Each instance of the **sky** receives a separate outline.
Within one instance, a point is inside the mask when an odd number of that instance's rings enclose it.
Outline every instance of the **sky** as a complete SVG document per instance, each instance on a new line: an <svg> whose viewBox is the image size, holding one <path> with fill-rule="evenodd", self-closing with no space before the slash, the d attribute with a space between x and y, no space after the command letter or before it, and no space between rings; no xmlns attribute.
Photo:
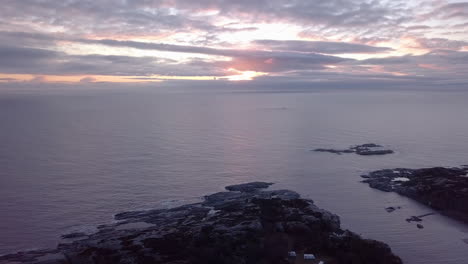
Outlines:
<svg viewBox="0 0 468 264"><path fill-rule="evenodd" d="M0 0L0 88L39 84L86 85L107 83L118 84L132 84L139 83L159 85L179 83L186 85L199 83L215 85L232 82L269 85L275 84L333 86L394 86L409 87L420 86L468 88L468 2L447 0L205 0Z"/></svg>

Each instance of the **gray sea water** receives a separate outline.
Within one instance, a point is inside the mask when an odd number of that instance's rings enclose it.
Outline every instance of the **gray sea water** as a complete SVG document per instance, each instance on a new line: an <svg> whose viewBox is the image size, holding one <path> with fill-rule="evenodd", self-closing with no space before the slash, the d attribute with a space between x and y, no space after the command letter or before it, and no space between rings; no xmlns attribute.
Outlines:
<svg viewBox="0 0 468 264"><path fill-rule="evenodd" d="M425 217L422 230L404 220L408 217L433 212L428 208L396 194L377 191L360 182L359 175L376 169L400 167L456 166L468 163L468 92L402 91L314 90L290 92L281 91L189 90L182 91L140 90L12 93L0 95L0 254L21 250L55 246L61 234L82 230L92 232L94 226L112 221L113 214L124 211L167 206L196 200L205 194L220 191L229 184L260 180L276 182L275 188L293 189L314 200L320 206L341 216L343 225L367 238L377 239L387 243L409 264L455 264L468 263L468 244L462 241L468 238L468 226L439 215ZM396 150L394 155L371 157L310 152L317 147L343 147L369 142L379 143ZM389 214L383 209L389 206L402 206L401 210Z"/></svg>

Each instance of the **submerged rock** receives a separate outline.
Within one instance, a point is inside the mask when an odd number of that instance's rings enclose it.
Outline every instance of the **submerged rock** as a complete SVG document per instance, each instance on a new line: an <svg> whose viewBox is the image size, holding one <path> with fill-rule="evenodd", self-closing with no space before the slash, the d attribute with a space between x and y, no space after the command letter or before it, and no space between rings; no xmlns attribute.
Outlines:
<svg viewBox="0 0 468 264"><path fill-rule="evenodd" d="M464 167L460 168L455 168L433 167L435 168L411 169L400 168L394 169L388 169L375 171L363 176L363 182L368 183L370 187L389 192L395 192L405 196L409 197L437 210L444 214L466 222L468 222L468 187L468 168Z"/></svg>
<svg viewBox="0 0 468 264"><path fill-rule="evenodd" d="M389 213L391 213L395 211L396 210L398 210L402 208L400 206L396 207L390 206L392 207L388 207L384 209Z"/></svg>
<svg viewBox="0 0 468 264"><path fill-rule="evenodd" d="M372 143L368 143L366 144L358 145L349 147L348 149L329 149L319 148L314 150L314 151L319 152L327 152L336 154L355 153L359 155L365 155L363 156L372 155L383 155L390 154L394 153L394 151L389 149L387 149L380 145Z"/></svg>
<svg viewBox="0 0 468 264"><path fill-rule="evenodd" d="M314 151L319 152L326 152L336 154L340 154L338 155L345 153L355 153L355 151L351 149L330 149L320 148L316 148L318 149L314 149Z"/></svg>
<svg viewBox="0 0 468 264"><path fill-rule="evenodd" d="M422 222L422 219L420 217L416 216L411 216L411 217L406 219L406 221L410 223L411 222Z"/></svg>
<svg viewBox="0 0 468 264"><path fill-rule="evenodd" d="M302 199L296 192L285 190L259 191L266 184L252 183L226 188L237 191L216 193L205 197L205 201L198 203L181 206L176 208L122 213L115 216L119 223L101 226L98 232L83 239L66 244L60 244L56 250L23 252L0 257L0 264L9 262L50 264L61 263L73 264L90 263L108 264L123 263L164 263L181 264L185 263L204 264L263 264L288 263L288 253L293 251L313 253L318 261L326 259L326 263L395 264L402 263L400 259L392 253L390 248L381 242L365 239L349 231L341 230L339 216L317 207L312 200ZM119 227L143 222L149 225L132 225L131 229Z"/></svg>

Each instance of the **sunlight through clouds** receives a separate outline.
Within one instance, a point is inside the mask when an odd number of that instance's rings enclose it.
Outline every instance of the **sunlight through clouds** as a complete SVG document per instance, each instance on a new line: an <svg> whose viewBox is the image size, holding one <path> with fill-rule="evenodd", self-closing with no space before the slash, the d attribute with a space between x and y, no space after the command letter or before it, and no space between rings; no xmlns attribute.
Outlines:
<svg viewBox="0 0 468 264"><path fill-rule="evenodd" d="M0 73L4 82L36 80L33 76L43 76L42 82L79 82L83 76L96 76L89 82L145 82L182 80L205 81L216 79L255 81L261 76L262 82L275 82L275 78L301 77L304 82L333 78L329 75L334 73L339 81L346 82L342 73L348 73L352 80L379 73L400 84L402 77L432 76L442 82L452 82L452 78L459 78L468 68L468 3L464 1L440 0L390 1L386 0L370 1L365 0L347 1L336 0L326 1L232 1L200 0L125 1L113 2L111 7L108 1L98 0L92 2L45 0L9 1L0 11ZM468 79L458 81L467 84Z"/></svg>

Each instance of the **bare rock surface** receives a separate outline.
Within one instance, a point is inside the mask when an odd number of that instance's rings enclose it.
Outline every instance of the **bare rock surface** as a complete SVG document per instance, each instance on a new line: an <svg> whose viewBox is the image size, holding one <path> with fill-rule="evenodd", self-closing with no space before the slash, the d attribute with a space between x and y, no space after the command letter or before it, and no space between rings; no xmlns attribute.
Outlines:
<svg viewBox="0 0 468 264"><path fill-rule="evenodd" d="M326 152L336 154L341 154L354 153L360 155L366 156L377 155L382 155L391 154L395 152L380 145L372 143L368 143L366 144L358 145L349 147L348 149L331 149L319 148L314 150L314 151L319 152Z"/></svg>
<svg viewBox="0 0 468 264"><path fill-rule="evenodd" d="M318 260L325 259L327 264L340 263L367 264L398 264L402 262L386 244L373 240L364 239L349 231L340 229L340 221L338 216L316 206L312 200L302 198L295 192L287 190L260 190L270 185L270 183L255 183L226 187L234 191L216 193L205 197L203 202L185 205L175 208L120 213L116 215L117 223L100 226L98 232L73 242L59 245L56 249L48 250L21 252L0 257L0 263L79 264L89 263L102 264L128 263L143 264L167 263L172 264L197 263L204 264L251 264L288 263L288 251L312 252Z"/></svg>
<svg viewBox="0 0 468 264"><path fill-rule="evenodd" d="M262 189L268 188L269 186L273 185L273 183L259 182L252 182L250 183L246 183L234 185L226 186L225 189L229 191L252 192L255 191Z"/></svg>
<svg viewBox="0 0 468 264"><path fill-rule="evenodd" d="M468 171L468 167L455 168L435 167L434 168L412 169L400 168L379 170L360 176L364 178L363 182L368 183L370 187L388 192L395 192L413 199L439 211L444 214L468 223L468 179L467 175ZM426 215L423 216L415 217L413 221Z"/></svg>

